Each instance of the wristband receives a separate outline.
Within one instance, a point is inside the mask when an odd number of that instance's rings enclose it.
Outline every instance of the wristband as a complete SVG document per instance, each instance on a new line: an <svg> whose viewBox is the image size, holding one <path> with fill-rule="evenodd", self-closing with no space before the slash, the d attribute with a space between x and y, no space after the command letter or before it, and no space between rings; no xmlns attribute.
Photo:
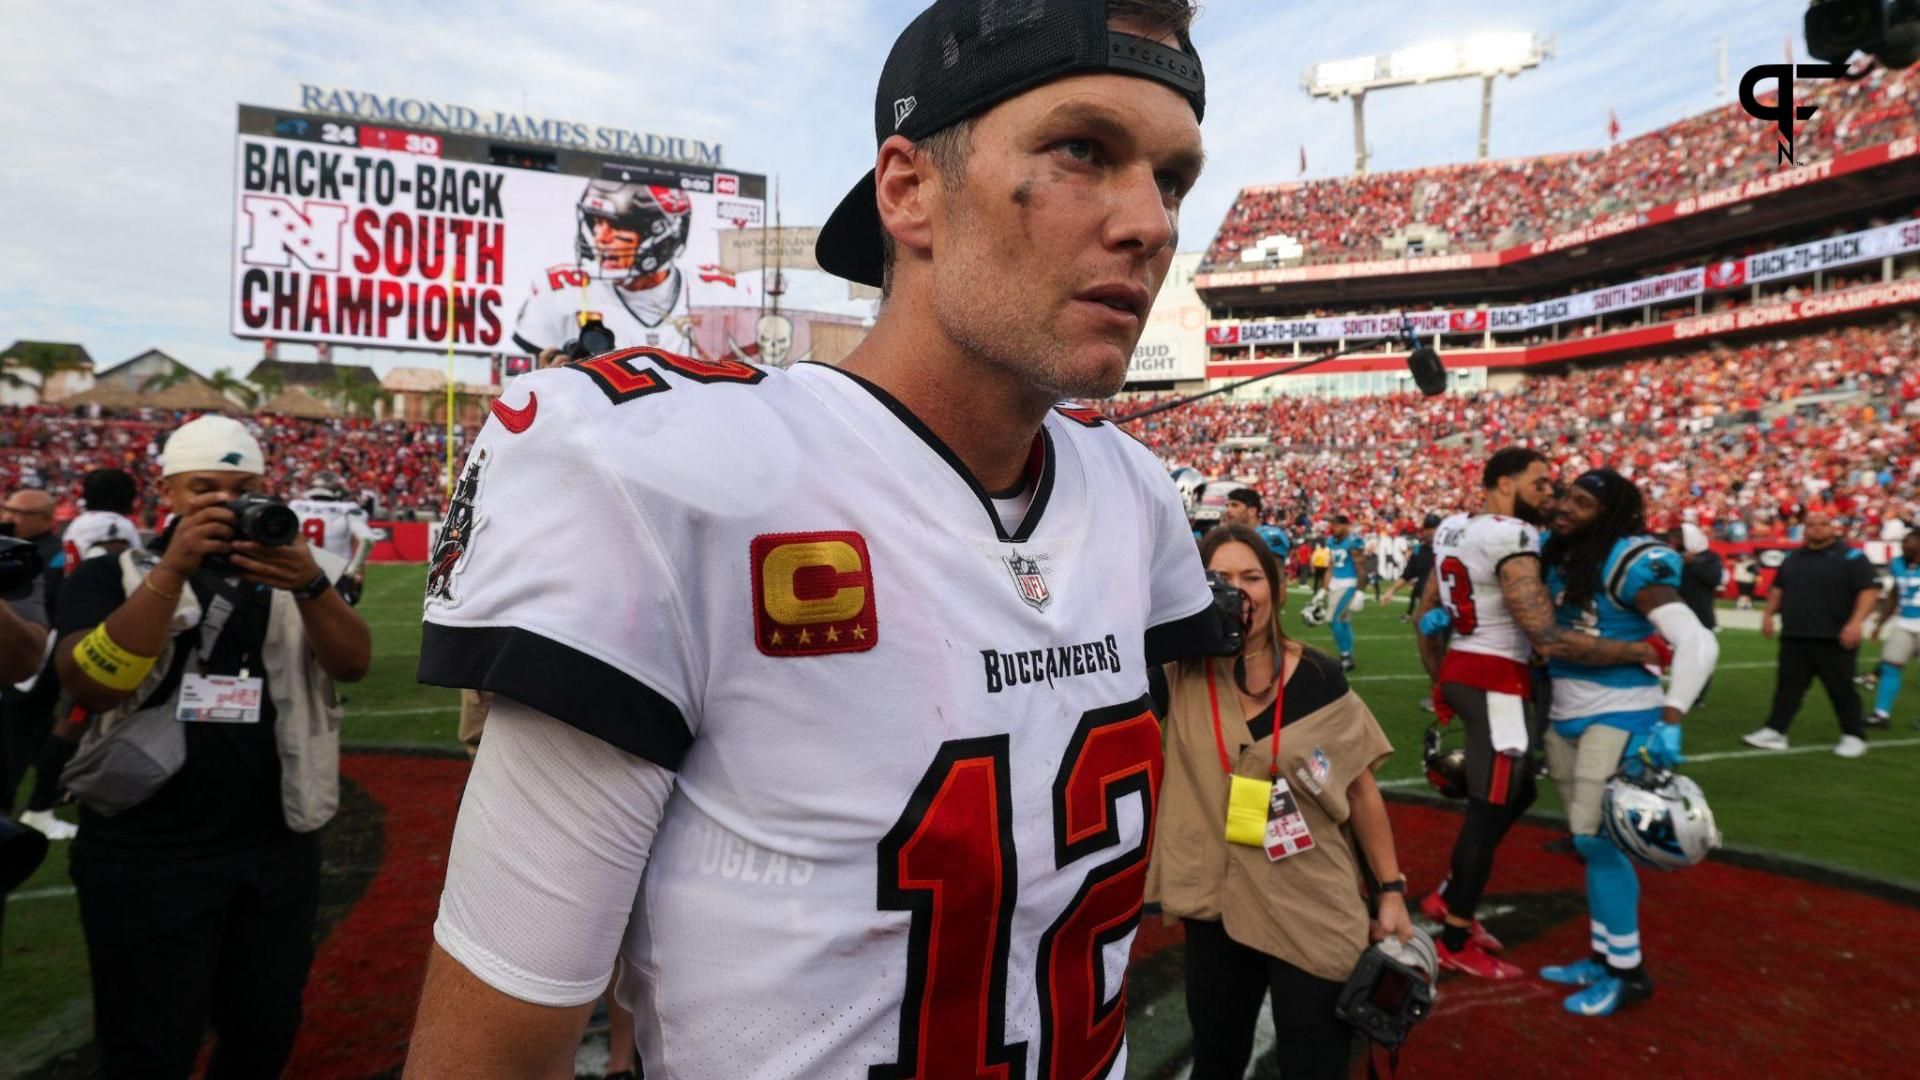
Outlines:
<svg viewBox="0 0 1920 1080"><path fill-rule="evenodd" d="M72 656L77 666L95 682L112 690L130 692L138 687L155 664L157 657L144 657L130 652L113 640L102 623L75 645Z"/></svg>
<svg viewBox="0 0 1920 1080"><path fill-rule="evenodd" d="M333 583L323 570L311 581L299 589L291 590L292 594L297 601L310 601L316 599L333 587Z"/></svg>
<svg viewBox="0 0 1920 1080"><path fill-rule="evenodd" d="M1378 892L1383 893L1397 893L1404 896L1406 892L1406 878L1402 876L1392 881L1378 883Z"/></svg>

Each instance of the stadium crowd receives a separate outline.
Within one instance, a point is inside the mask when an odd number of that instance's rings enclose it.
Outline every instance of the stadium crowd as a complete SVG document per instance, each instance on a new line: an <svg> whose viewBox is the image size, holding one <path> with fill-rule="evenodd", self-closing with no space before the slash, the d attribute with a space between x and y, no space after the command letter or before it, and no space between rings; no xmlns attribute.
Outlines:
<svg viewBox="0 0 1920 1080"><path fill-rule="evenodd" d="M1308 262L1355 261L1392 256L1381 245L1415 222L1444 232L1453 250L1499 248L1523 243L1622 211L1648 208L1748 180L1777 166L1774 131L1746 116L1738 104L1727 104L1604 149L1570 154L1365 175L1246 190L1228 212L1201 269L1236 269L1242 250L1278 233L1303 244ZM1800 129L1803 162L1920 133L1920 122L1910 98L1920 91L1914 70L1878 70L1854 83L1818 83L1807 90L1818 110Z"/></svg>
<svg viewBox="0 0 1920 1080"><path fill-rule="evenodd" d="M1317 519L1344 512L1366 533L1409 530L1429 511L1465 507L1485 448L1518 442L1543 448L1571 472L1608 465L1643 483L1650 506L1668 516L1684 505L1726 540L1778 535L1809 510L1826 510L1877 535L1884 522L1912 518L1920 508L1920 364L1920 327L1905 321L1695 351L1529 379L1515 390L1424 397L1413 393L1340 399L1282 396L1258 402L1202 402L1129 426L1172 467L1191 466L1208 476L1245 478L1289 521L1301 514ZM1267 447L1225 446L1224 439L1267 437Z"/></svg>
<svg viewBox="0 0 1920 1080"><path fill-rule="evenodd" d="M268 489L289 497L315 472L329 469L340 476L349 490L371 512L394 518L437 513L443 504L444 430L436 424L350 419L307 420L271 415L255 418L249 423L269 455ZM57 404L0 408L0 490L41 487L54 495L63 518L71 515L79 503L81 478L92 469L117 466L140 478L156 475L163 438L189 416L160 410L64 409ZM156 492L145 490L135 519L144 527L155 526ZM465 437L456 430L455 461L465 455Z"/></svg>

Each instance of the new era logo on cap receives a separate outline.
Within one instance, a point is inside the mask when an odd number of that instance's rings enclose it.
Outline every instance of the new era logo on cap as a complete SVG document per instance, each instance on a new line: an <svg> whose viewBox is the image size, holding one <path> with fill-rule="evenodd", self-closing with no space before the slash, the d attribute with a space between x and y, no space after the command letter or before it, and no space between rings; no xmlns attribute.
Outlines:
<svg viewBox="0 0 1920 1080"><path fill-rule="evenodd" d="M918 104L914 95L895 100L894 105L894 125L896 132Z"/></svg>

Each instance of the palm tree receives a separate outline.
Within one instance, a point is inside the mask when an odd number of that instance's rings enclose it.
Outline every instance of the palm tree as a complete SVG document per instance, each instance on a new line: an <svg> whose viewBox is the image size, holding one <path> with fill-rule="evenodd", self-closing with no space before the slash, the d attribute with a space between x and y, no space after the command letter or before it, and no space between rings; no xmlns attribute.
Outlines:
<svg viewBox="0 0 1920 1080"><path fill-rule="evenodd" d="M251 411L260 401L259 394L250 384L234 375L230 368L223 367L215 371L207 380L212 388L223 395L236 400Z"/></svg>
<svg viewBox="0 0 1920 1080"><path fill-rule="evenodd" d="M248 377L248 381L257 393L257 400L261 402L270 401L279 396L286 388L285 372L277 366L269 366L258 363Z"/></svg>
<svg viewBox="0 0 1920 1080"><path fill-rule="evenodd" d="M5 370L6 364L0 364L0 382L19 387L31 386L44 398L44 391L51 377L61 371L86 369L89 365L71 351L46 342L18 342L10 352L6 360L21 371L34 372L39 378L33 383L21 377L19 371Z"/></svg>
<svg viewBox="0 0 1920 1080"><path fill-rule="evenodd" d="M331 404L342 413L350 415L371 415L373 407L383 393L379 383L360 378L361 369L350 367L335 367L330 373L328 380L313 387L312 392Z"/></svg>
<svg viewBox="0 0 1920 1080"><path fill-rule="evenodd" d="M140 383L140 392L144 394L154 394L188 382L195 378L196 374L184 365L175 362L168 370L150 375Z"/></svg>

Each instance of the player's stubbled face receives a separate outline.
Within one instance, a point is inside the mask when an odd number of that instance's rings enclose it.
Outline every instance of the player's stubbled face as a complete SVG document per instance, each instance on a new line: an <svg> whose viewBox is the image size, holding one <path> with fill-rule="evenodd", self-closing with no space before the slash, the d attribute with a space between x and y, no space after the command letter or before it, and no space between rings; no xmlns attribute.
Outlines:
<svg viewBox="0 0 1920 1080"><path fill-rule="evenodd" d="M1126 366L1176 250L1178 207L1198 176L1202 155L1198 125L1187 100L1163 85L1137 77L1099 74L1063 78L1001 104L976 120L962 184L943 183L933 221L934 312L946 337L992 365L1014 372L1036 390L1054 398L1104 398L1121 389Z"/></svg>
<svg viewBox="0 0 1920 1080"><path fill-rule="evenodd" d="M1583 488L1572 487L1556 501L1556 510L1552 525L1557 533L1569 537L1578 536L1592 527L1601 514L1602 506L1596 497Z"/></svg>
<svg viewBox="0 0 1920 1080"><path fill-rule="evenodd" d="M1252 607L1251 620L1254 627L1269 626L1272 618L1272 588L1254 551L1245 544L1236 541L1221 544L1209 561L1207 569L1220 573L1233 585L1248 595Z"/></svg>
<svg viewBox="0 0 1920 1080"><path fill-rule="evenodd" d="M1548 524L1550 508L1556 506L1555 490L1550 467L1545 463L1536 461L1514 479L1516 484L1514 514L1521 520L1536 526Z"/></svg>

